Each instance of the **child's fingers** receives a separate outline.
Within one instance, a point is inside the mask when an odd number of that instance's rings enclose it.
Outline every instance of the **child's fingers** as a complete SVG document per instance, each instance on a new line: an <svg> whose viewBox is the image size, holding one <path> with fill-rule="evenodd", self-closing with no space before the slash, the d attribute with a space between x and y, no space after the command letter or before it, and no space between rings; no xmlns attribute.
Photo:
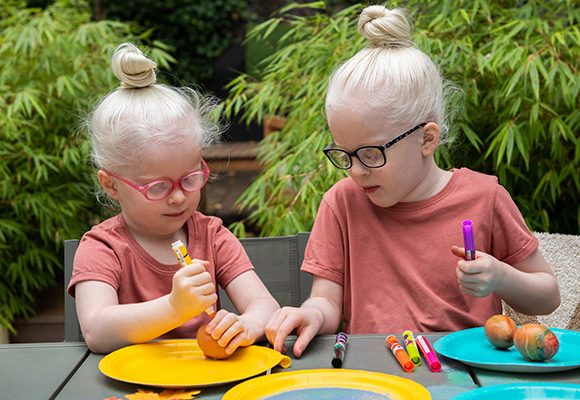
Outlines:
<svg viewBox="0 0 580 400"><path fill-rule="evenodd" d="M229 313L225 315L213 329L211 333L212 338L217 340L218 338L222 337L225 332L233 325L238 321L239 317L233 313ZM228 343L223 343L226 344Z"/></svg>
<svg viewBox="0 0 580 400"><path fill-rule="evenodd" d="M230 340L225 350L226 354L231 354L239 347L243 344L243 340L244 340L243 334L239 333L241 334L237 334L231 341Z"/></svg>
<svg viewBox="0 0 580 400"><path fill-rule="evenodd" d="M485 268L481 262L478 262L478 260L470 261L460 260L457 265L458 270L464 274L469 275L478 274L484 271Z"/></svg>
<svg viewBox="0 0 580 400"><path fill-rule="evenodd" d="M286 338L297 328L302 324L302 319L296 316L296 312L292 314L286 315L286 318L282 322L279 327L273 344L275 350L280 351L283 349Z"/></svg>
<svg viewBox="0 0 580 400"><path fill-rule="evenodd" d="M206 273L206 269L203 264L202 264L198 262L194 262L193 264L188 265L177 271L177 273L180 273L185 275L186 276L194 276L199 274Z"/></svg>
<svg viewBox="0 0 580 400"><path fill-rule="evenodd" d="M211 334L211 333L222 319L227 315L229 314L229 312L225 310L221 309L216 312L212 318L207 324L205 328L206 333Z"/></svg>
<svg viewBox="0 0 580 400"><path fill-rule="evenodd" d="M463 247L453 246L452 245L451 252L456 256L464 259L465 257L465 250Z"/></svg>
<svg viewBox="0 0 580 400"><path fill-rule="evenodd" d="M192 262L195 263L199 263L203 265L205 269L206 268L209 267L210 264L209 261L205 260L197 259L192 259Z"/></svg>
<svg viewBox="0 0 580 400"><path fill-rule="evenodd" d="M311 325L307 325L299 334L293 348L293 352L296 357L300 357L308 345L315 336L317 334L317 330L315 326Z"/></svg>
<svg viewBox="0 0 580 400"><path fill-rule="evenodd" d="M285 307L276 312L269 320L266 324L264 329L265 331L266 337L271 344L274 345L276 337L278 333L280 326L285 319L288 309ZM274 348L278 351L281 349Z"/></svg>
<svg viewBox="0 0 580 400"><path fill-rule="evenodd" d="M238 318L234 323L227 328L221 335L216 338L220 346L227 346L230 341L240 334L245 331L244 326Z"/></svg>
<svg viewBox="0 0 580 400"><path fill-rule="evenodd" d="M188 278L188 284L195 287L199 287L207 284L211 284L213 287L213 282L209 273L205 272L189 277Z"/></svg>

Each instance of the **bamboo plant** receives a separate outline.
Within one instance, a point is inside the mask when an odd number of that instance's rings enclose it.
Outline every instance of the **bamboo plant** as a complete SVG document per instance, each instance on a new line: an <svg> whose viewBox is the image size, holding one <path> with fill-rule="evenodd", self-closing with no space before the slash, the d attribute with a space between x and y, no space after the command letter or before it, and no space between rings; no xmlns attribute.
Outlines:
<svg viewBox="0 0 580 400"><path fill-rule="evenodd" d="M445 0L410 0L400 3L387 2L386 7L404 6L409 10L415 24L414 39L417 46L431 56L440 67L444 77L461 89L462 102L450 102L451 129L448 144L440 147L437 155L440 165L446 168L466 166L475 170L496 175L512 195L531 229L565 233L580 233L580 110L578 106L580 83L578 64L580 57L580 10L573 1L551 2L537 0L500 2L483 0L450 2ZM248 226L257 227L261 235L283 235L310 230L323 193L344 175L325 160L321 150L331 141L324 115L324 99L328 79L333 69L366 45L356 30L357 17L364 5L355 5L332 14L322 2L290 6L249 32L249 40L265 40L283 23L287 32L279 42L280 49L265 59L261 76L242 74L230 83L225 110L228 115L240 114L248 122L259 122L268 114L284 115L288 120L283 129L264 138L259 146L259 159L263 164L263 172L239 198L239 205L249 211L249 217L230 226L237 234L243 236Z"/></svg>
<svg viewBox="0 0 580 400"><path fill-rule="evenodd" d="M24 2L12 1L0 4L0 286L0 324L12 330L12 323L17 316L30 316L34 311L38 296L46 288L55 285L57 277L62 279L62 243L64 239L77 238L90 227L98 212L94 197L93 174L89 165L87 139L78 132L79 125L90 104L117 85L109 66L110 57L116 45L124 41L142 42L146 37L136 37L125 24L107 21L91 22L89 5L84 1L60 0L43 10L25 7ZM162 67L172 60L159 44L155 43L149 50Z"/></svg>

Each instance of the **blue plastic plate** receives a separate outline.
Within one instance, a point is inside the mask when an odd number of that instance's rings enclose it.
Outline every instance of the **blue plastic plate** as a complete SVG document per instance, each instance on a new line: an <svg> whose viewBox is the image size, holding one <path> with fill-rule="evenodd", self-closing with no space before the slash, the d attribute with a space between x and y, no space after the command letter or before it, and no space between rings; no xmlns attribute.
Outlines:
<svg viewBox="0 0 580 400"><path fill-rule="evenodd" d="M446 357L451 358L472 366L498 371L521 372L554 372L572 369L580 367L580 332L554 328L550 328L559 340L559 350L551 360L543 362L533 362L525 360L514 346L504 350L496 348L486 339L483 326L455 332L445 336L435 342L433 346L436 351Z"/></svg>
<svg viewBox="0 0 580 400"><path fill-rule="evenodd" d="M480 388L463 393L453 398L453 400L535 400L560 399L580 399L580 385L559 383L551 383L525 383L496 385Z"/></svg>

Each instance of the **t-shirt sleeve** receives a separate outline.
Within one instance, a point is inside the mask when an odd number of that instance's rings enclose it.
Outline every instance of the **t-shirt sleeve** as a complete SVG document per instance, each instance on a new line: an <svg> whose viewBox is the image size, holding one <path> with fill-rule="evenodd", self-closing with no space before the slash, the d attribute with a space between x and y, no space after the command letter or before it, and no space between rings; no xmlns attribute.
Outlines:
<svg viewBox="0 0 580 400"><path fill-rule="evenodd" d="M305 257L302 265L301 270L332 281L340 285L344 285L344 276L345 254L343 237L339 221L329 204L325 196L322 200L317 213L314 224L305 249Z"/></svg>
<svg viewBox="0 0 580 400"><path fill-rule="evenodd" d="M69 294L74 297L75 293L74 287L79 282L92 280L107 283L116 290L119 288L121 277L121 267L120 262L112 247L97 237L92 235L91 231L83 236L75 253L71 280L67 289Z"/></svg>
<svg viewBox="0 0 580 400"><path fill-rule="evenodd" d="M229 230L220 224L217 230L215 238L215 246L217 262L216 265L216 279L218 284L225 289L237 276L254 268L241 243Z"/></svg>
<svg viewBox="0 0 580 400"><path fill-rule="evenodd" d="M527 226L521 213L508 192L505 188L499 185L495 197L494 206L492 236L492 254L498 259L512 266L522 261L532 254L539 247L539 242Z"/></svg>

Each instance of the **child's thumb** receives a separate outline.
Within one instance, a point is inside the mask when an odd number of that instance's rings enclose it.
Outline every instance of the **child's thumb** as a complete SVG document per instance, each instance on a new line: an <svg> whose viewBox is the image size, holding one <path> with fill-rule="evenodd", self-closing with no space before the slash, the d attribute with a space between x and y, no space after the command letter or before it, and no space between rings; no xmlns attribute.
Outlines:
<svg viewBox="0 0 580 400"><path fill-rule="evenodd" d="M461 258L465 258L465 249L462 247L456 246L452 246L451 251L454 255Z"/></svg>

